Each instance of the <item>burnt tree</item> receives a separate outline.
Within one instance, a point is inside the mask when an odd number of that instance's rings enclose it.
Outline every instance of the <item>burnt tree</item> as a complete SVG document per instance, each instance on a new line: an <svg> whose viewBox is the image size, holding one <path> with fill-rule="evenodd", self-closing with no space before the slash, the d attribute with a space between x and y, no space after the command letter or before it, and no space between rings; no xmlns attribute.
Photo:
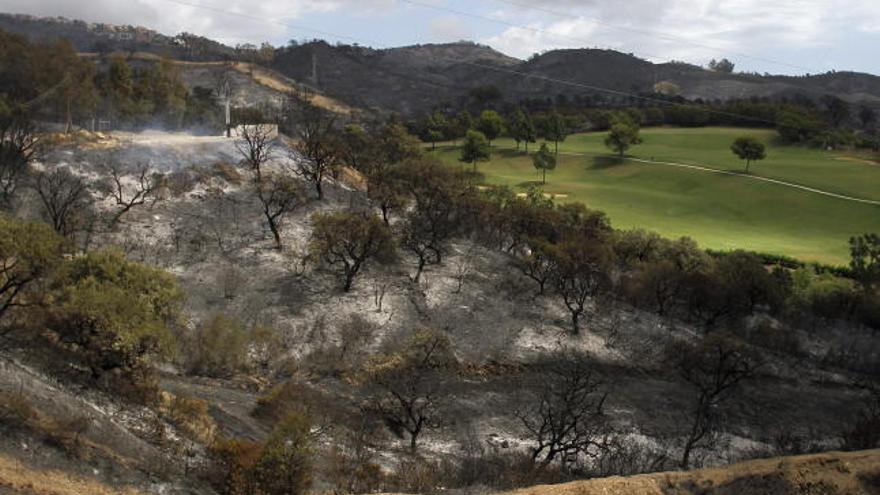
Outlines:
<svg viewBox="0 0 880 495"><path fill-rule="evenodd" d="M536 391L531 406L516 413L535 445L529 449L533 461L544 467L555 461L567 468L585 456L595 456L605 450L610 439L608 419L603 409L607 395L590 362L589 357L581 353L567 351L546 357L533 364L537 377L533 385Z"/></svg>
<svg viewBox="0 0 880 495"><path fill-rule="evenodd" d="M262 211L274 239L276 249L281 250L283 246L281 235L282 222L285 216L293 211L303 203L304 195L298 183L292 178L281 173L265 173L256 179L254 184L257 196L262 206Z"/></svg>
<svg viewBox="0 0 880 495"><path fill-rule="evenodd" d="M417 283L426 265L441 263L449 248L449 241L463 231L462 204L469 190L460 178L441 164L431 161L419 161L409 164L407 184L408 192L414 203L404 222L400 236L400 243L403 248L417 256L417 269L413 279Z"/></svg>
<svg viewBox="0 0 880 495"><path fill-rule="evenodd" d="M611 262L612 254L608 246L595 240L583 237L577 237L561 244L556 251L556 272L553 277L556 291L571 314L572 333L576 335L580 333L580 321L586 310L589 302L594 300L610 286L609 272L611 268Z"/></svg>
<svg viewBox="0 0 880 495"><path fill-rule="evenodd" d="M295 140L292 146L294 153L290 158L296 162L296 173L312 184L315 189L318 199L323 199L323 183L325 176L331 173L341 160L343 152L335 115L307 101L301 101L294 104L288 119L288 124Z"/></svg>
<svg viewBox="0 0 880 495"><path fill-rule="evenodd" d="M312 255L329 265L341 269L344 291L348 292L351 288L354 279L370 258L389 253L394 249L390 231L383 221L374 215L351 212L338 212L326 214L317 213L312 217L314 226L309 248Z"/></svg>
<svg viewBox="0 0 880 495"><path fill-rule="evenodd" d="M58 233L64 236L69 236L82 229L87 221L91 205L91 195L85 182L66 168L59 167L49 171L39 171L34 174L31 186L40 198L46 220Z"/></svg>
<svg viewBox="0 0 880 495"><path fill-rule="evenodd" d="M111 227L117 225L123 216L134 208L158 199L157 192L162 185L162 175L152 171L148 164L144 163L136 165L132 181L126 181L123 167L115 159L111 159L101 165L101 169L108 177L99 184L99 191L114 201L118 209L113 215L109 223Z"/></svg>
<svg viewBox="0 0 880 495"><path fill-rule="evenodd" d="M666 350L668 362L678 375L690 388L693 393L693 402L688 413L689 425L679 465L683 469L688 469L694 449L711 447L714 433L723 423L718 407L742 382L754 376L758 365L757 357L743 344L737 341L732 337L720 334L712 334L698 344L678 343L670 345Z"/></svg>
<svg viewBox="0 0 880 495"><path fill-rule="evenodd" d="M377 414L397 436L409 435L409 448L414 452L417 448L418 439L424 430L441 424L438 410L444 398L443 389L444 376L454 371L458 363L454 355L448 338L442 334L428 329L415 332L403 345L387 353L374 357L366 367L365 383L375 391L366 407Z"/></svg>
<svg viewBox="0 0 880 495"><path fill-rule="evenodd" d="M254 174L257 179L263 174L262 166L271 159L276 145L273 127L266 125L244 125L238 140L235 141L235 145L239 152L243 157L245 163Z"/></svg>
<svg viewBox="0 0 880 495"><path fill-rule="evenodd" d="M0 119L0 207L8 208L16 191L26 174L29 164L37 152L37 142L35 129L32 123L26 118L19 116L3 115Z"/></svg>

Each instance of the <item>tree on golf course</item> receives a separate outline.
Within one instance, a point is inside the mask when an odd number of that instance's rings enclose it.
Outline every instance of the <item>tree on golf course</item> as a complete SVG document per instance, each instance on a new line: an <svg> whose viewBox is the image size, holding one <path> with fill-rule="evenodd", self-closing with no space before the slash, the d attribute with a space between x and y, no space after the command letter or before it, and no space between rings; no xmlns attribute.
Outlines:
<svg viewBox="0 0 880 495"><path fill-rule="evenodd" d="M756 161L764 159L766 155L765 145L753 137L746 136L737 138L731 146L731 151L741 159L746 160L746 173L749 173L749 166L751 161Z"/></svg>
<svg viewBox="0 0 880 495"><path fill-rule="evenodd" d="M624 152L632 146L641 143L641 139L639 136L639 125L630 118L626 117L621 117L616 119L612 125L609 133L605 140L605 145L617 153L623 159Z"/></svg>
<svg viewBox="0 0 880 495"><path fill-rule="evenodd" d="M564 118L558 112L554 111L547 119L546 126L544 134L546 139L554 142L555 148L555 153L558 153L558 142L564 142L568 134L568 128Z"/></svg>
<svg viewBox="0 0 880 495"><path fill-rule="evenodd" d="M525 142L525 149L528 153L528 145L536 141L537 134L535 126L529 116L519 107L509 121L508 130L511 136L515 140L518 150L521 142Z"/></svg>
<svg viewBox="0 0 880 495"><path fill-rule="evenodd" d="M504 126L504 122L501 116L496 112L492 110L486 110L482 112L476 125L477 130L483 134L491 146L491 141L498 137L503 132Z"/></svg>
<svg viewBox="0 0 880 495"><path fill-rule="evenodd" d="M555 155L549 151L547 144L543 142L538 152L533 155L533 164L536 169L542 172L542 184L546 184L546 172L549 170L554 170L557 164L557 160Z"/></svg>
<svg viewBox="0 0 880 495"><path fill-rule="evenodd" d="M478 131L469 130L466 134L461 153L460 161L473 164L473 172L476 172L476 161L488 161L490 157L490 148L489 142L484 134Z"/></svg>

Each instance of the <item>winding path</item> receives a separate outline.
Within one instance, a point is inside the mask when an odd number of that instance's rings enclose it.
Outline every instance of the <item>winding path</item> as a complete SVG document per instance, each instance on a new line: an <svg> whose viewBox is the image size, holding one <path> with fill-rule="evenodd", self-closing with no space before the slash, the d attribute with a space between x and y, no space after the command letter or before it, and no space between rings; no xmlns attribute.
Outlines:
<svg viewBox="0 0 880 495"><path fill-rule="evenodd" d="M740 172L721 170L703 166L686 164L677 162L657 161L629 157L625 157L624 160L648 164L664 165L707 172L723 175L734 176L776 184L843 200L865 204L880 206L880 200L874 200L850 196L827 191L781 180L748 174ZM605 156L598 153L560 152L560 154L572 156Z"/></svg>

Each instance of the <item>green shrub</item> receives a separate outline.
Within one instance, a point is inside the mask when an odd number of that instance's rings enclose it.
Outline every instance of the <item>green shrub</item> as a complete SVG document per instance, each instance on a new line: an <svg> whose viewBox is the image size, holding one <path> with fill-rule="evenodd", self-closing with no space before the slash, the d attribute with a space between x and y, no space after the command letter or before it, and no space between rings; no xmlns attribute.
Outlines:
<svg viewBox="0 0 880 495"><path fill-rule="evenodd" d="M314 226L309 246L309 250L312 256L339 271L343 280L342 289L347 292L351 289L354 279L370 259L388 256L394 252L394 241L388 226L379 218L373 215L365 215L349 212L338 212L334 213L317 213L312 216Z"/></svg>
<svg viewBox="0 0 880 495"><path fill-rule="evenodd" d="M16 260L10 263L3 263L0 267L0 322L9 310L24 303L33 303L42 298L45 292L33 289L60 264L65 246L65 240L55 233L53 229L46 224L29 223L0 215L0 260Z"/></svg>
<svg viewBox="0 0 880 495"><path fill-rule="evenodd" d="M218 378L225 378L247 369L250 338L249 333L242 323L236 319L220 314L216 314L211 316L197 327L188 346L187 353L190 360L189 367L191 373Z"/></svg>
<svg viewBox="0 0 880 495"><path fill-rule="evenodd" d="M264 444L246 441L220 439L211 446L211 454L215 461L214 485L225 495L299 495L307 492L311 486L314 454L311 444L310 423L305 415L292 413L280 421Z"/></svg>
<svg viewBox="0 0 880 495"><path fill-rule="evenodd" d="M801 269L793 273L794 295L797 305L818 316L826 318L847 318L851 316L858 303L859 296L851 280L837 277L829 273L817 274L809 269Z"/></svg>
<svg viewBox="0 0 880 495"><path fill-rule="evenodd" d="M259 397L253 415L268 425L274 425L285 419L289 414L294 413L307 417L321 418L321 422L344 422L346 414L345 405L317 389L296 381L291 380L274 387L265 396Z"/></svg>
<svg viewBox="0 0 880 495"><path fill-rule="evenodd" d="M110 371L135 379L143 373L152 359L172 356L175 346L175 338L169 327L178 321L183 295L173 275L156 268L126 260L120 250L108 249L89 253L66 262L53 282L52 295L55 303L50 310L49 327L72 352L91 372L92 378L97 380Z"/></svg>
<svg viewBox="0 0 880 495"><path fill-rule="evenodd" d="M289 415L278 424L263 447L260 457L253 469L258 492L267 495L296 495L306 493L310 488L312 481L313 454L310 436L310 423L304 415L294 413Z"/></svg>

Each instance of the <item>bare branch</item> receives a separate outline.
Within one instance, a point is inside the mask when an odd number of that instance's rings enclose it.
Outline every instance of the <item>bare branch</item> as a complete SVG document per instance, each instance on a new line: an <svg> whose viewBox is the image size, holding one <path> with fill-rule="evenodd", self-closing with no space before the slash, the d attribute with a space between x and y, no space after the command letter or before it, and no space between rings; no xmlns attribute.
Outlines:
<svg viewBox="0 0 880 495"><path fill-rule="evenodd" d="M109 223L111 227L115 226L127 212L138 206L142 205L151 200L155 201L159 198L156 194L162 184L162 175L153 172L149 165L145 163L137 165L132 186L126 186L125 174L123 168L118 161L111 157L100 167L108 177L101 185L102 192L108 197L114 200L119 209L113 216Z"/></svg>

